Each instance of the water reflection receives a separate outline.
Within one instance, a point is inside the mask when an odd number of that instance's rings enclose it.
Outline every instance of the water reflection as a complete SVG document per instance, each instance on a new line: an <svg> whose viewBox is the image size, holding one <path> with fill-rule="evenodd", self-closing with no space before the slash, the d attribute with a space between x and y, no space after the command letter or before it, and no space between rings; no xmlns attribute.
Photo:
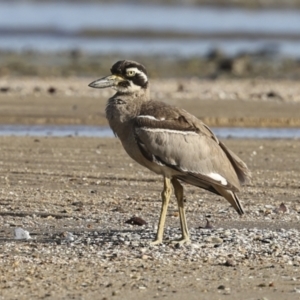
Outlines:
<svg viewBox="0 0 300 300"><path fill-rule="evenodd" d="M97 126L75 125L60 126L56 125L0 125L0 136L48 136L63 137L68 136L91 137L114 137L113 132L107 127ZM233 128L224 127L220 128L212 128L213 132L220 138L239 138L252 139L256 138L261 139L296 139L300 138L300 128Z"/></svg>
<svg viewBox="0 0 300 300"><path fill-rule="evenodd" d="M300 49L300 10L271 10L224 9L215 7L142 5L137 3L131 4L104 4L93 2L53 2L0 1L0 49L21 51L25 49L44 51L58 51L69 50L77 48L87 52L108 53L117 49L119 53L167 54L188 55L204 55L209 49L217 47L224 50L228 55L235 55L242 51L255 52L265 48L271 42L281 55L299 57ZM139 30L146 30L160 32L164 31L207 34L218 33L228 33L241 34L235 38L202 38L180 39L171 41L166 38L156 39L158 38L146 39L138 38L134 33ZM116 38L108 35L104 36L80 36L75 34L87 30L101 31L116 30L132 30L131 39L122 37ZM247 38L248 34L253 34L255 38ZM280 38L273 35L280 34Z"/></svg>

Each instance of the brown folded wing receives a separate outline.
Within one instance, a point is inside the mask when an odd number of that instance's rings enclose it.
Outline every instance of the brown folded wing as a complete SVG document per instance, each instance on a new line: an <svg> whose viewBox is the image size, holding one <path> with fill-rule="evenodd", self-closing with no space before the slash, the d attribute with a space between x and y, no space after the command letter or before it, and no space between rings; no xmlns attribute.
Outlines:
<svg viewBox="0 0 300 300"><path fill-rule="evenodd" d="M238 157L216 138L209 128L198 119L183 110L158 102L149 101L142 109L140 115L136 118L135 125L135 132L137 141L142 152L147 159L153 162L174 169L180 173L175 176L180 179L191 184L216 192L212 185L217 185L229 190L236 191L240 189L240 184L246 181L251 176L247 167Z"/></svg>

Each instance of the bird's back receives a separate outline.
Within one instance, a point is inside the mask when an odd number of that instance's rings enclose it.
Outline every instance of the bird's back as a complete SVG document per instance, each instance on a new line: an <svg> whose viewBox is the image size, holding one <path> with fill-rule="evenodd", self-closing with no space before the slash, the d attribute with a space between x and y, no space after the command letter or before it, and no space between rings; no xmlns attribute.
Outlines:
<svg viewBox="0 0 300 300"><path fill-rule="evenodd" d="M180 172L179 178L194 185L199 181L203 180L203 176L206 176L208 180L212 179L221 180L221 182L223 177L228 183L228 189L235 190L239 190L240 184L245 182L250 177L250 173L245 163L221 142L216 137L209 128L199 119L182 109L161 102L153 101L148 101L143 103L139 114L135 119L135 131L138 141L141 145L141 150L147 158L166 166Z"/></svg>

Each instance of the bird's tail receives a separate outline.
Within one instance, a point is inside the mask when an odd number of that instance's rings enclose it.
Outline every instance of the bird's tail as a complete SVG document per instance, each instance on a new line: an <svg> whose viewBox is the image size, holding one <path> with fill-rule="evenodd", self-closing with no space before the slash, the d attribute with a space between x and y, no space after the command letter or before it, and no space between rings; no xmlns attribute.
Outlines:
<svg viewBox="0 0 300 300"><path fill-rule="evenodd" d="M219 144L227 156L231 163L234 168L237 175L241 184L243 184L247 182L251 182L251 173L246 164L233 152L229 149L221 142L219 142Z"/></svg>
<svg viewBox="0 0 300 300"><path fill-rule="evenodd" d="M239 215L243 215L244 213L244 211L239 199L235 193L229 190L227 190L219 186L216 186L215 184L214 189L216 189L218 193L222 196L232 205Z"/></svg>

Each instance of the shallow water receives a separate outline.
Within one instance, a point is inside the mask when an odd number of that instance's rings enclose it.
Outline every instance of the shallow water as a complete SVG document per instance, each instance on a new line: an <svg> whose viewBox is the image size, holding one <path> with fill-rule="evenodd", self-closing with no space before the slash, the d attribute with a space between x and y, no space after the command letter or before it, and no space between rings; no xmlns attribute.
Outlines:
<svg viewBox="0 0 300 300"><path fill-rule="evenodd" d="M300 25L300 11L294 10L252 10L232 8L228 9L215 7L174 6L127 4L75 3L67 2L44 2L6 1L0 3L0 27L11 28L52 28L75 31L85 28L118 29L118 28L129 29L172 30L183 32L232 32L279 33L299 33Z"/></svg>
<svg viewBox="0 0 300 300"><path fill-rule="evenodd" d="M75 125L62 126L54 125L0 125L0 136L49 136L62 137L69 136L92 137L114 137L113 132L107 127L97 126ZM219 128L212 128L213 132L220 138L235 138L256 139L254 138L263 139L300 139L300 128L237 128L221 127Z"/></svg>
<svg viewBox="0 0 300 300"><path fill-rule="evenodd" d="M234 55L242 51L252 52L259 51L266 48L278 51L281 55L300 57L300 40L276 39L267 41L261 38L251 40L241 37L237 39L193 39L187 40L149 39L145 40L134 37L134 31L143 29L157 31L166 31L194 33L222 33L287 34L300 34L300 11L294 10L251 10L230 8L179 6L169 6L129 4L114 4L57 2L53 3L45 2L5 1L0 3L0 49L19 50L30 49L44 51L55 51L68 50L76 48L89 52L106 53L116 52L123 53L163 54L192 55L202 55L212 48L218 47L230 55ZM79 37L72 34L87 29L98 29L103 30L122 29L133 31L132 38L100 38ZM47 34L38 32L42 29L51 29ZM31 33L25 35L21 32L26 29L30 29Z"/></svg>

